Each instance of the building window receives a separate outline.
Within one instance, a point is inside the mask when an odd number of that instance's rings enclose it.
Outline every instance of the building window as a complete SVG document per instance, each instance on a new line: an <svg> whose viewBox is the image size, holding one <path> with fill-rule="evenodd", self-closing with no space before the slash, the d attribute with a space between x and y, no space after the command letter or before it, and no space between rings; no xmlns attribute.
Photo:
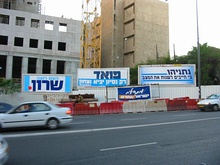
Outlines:
<svg viewBox="0 0 220 165"><path fill-rule="evenodd" d="M6 9L10 9L10 4L8 2L4 1L3 4L3 8Z"/></svg>
<svg viewBox="0 0 220 165"><path fill-rule="evenodd" d="M35 28L39 28L40 21L36 19L31 19L31 27Z"/></svg>
<svg viewBox="0 0 220 165"><path fill-rule="evenodd" d="M0 14L0 23L5 24L9 24L9 15L6 15Z"/></svg>
<svg viewBox="0 0 220 165"><path fill-rule="evenodd" d="M38 40L36 39L30 39L29 43L29 47L32 48L38 48Z"/></svg>
<svg viewBox="0 0 220 165"><path fill-rule="evenodd" d="M59 23L59 31L62 32L67 32L67 24L63 23Z"/></svg>
<svg viewBox="0 0 220 165"><path fill-rule="evenodd" d="M45 29L48 30L53 30L54 22L52 21L45 21Z"/></svg>
<svg viewBox="0 0 220 165"><path fill-rule="evenodd" d="M36 72L37 58L28 58L28 73L36 73Z"/></svg>
<svg viewBox="0 0 220 165"><path fill-rule="evenodd" d="M57 69L56 73L59 74L64 74L65 72L64 73L65 69L65 61L57 61Z"/></svg>
<svg viewBox="0 0 220 165"><path fill-rule="evenodd" d="M12 69L12 78L16 78L20 79L22 74L21 67L22 69L22 57L18 57L14 56L13 58Z"/></svg>
<svg viewBox="0 0 220 165"><path fill-rule="evenodd" d="M23 17L16 17L16 25L19 26L24 26L25 24L25 18Z"/></svg>
<svg viewBox="0 0 220 165"><path fill-rule="evenodd" d="M6 67L7 59L7 55L0 55L0 68L1 66L0 71L0 76L1 78L5 78L6 76Z"/></svg>
<svg viewBox="0 0 220 165"><path fill-rule="evenodd" d="M51 68L51 60L48 60L44 59L43 62L43 66L42 70L43 68L42 73L45 74L50 74Z"/></svg>
<svg viewBox="0 0 220 165"><path fill-rule="evenodd" d="M4 36L0 35L0 45L8 45L8 36Z"/></svg>
<svg viewBox="0 0 220 165"><path fill-rule="evenodd" d="M28 5L32 5L34 3L30 2L27 2Z"/></svg>
<svg viewBox="0 0 220 165"><path fill-rule="evenodd" d="M52 41L46 41L45 39L44 44L44 49L50 49L51 51L52 47Z"/></svg>
<svg viewBox="0 0 220 165"><path fill-rule="evenodd" d="M23 39L24 38L16 37L14 39L14 46L18 46L23 47Z"/></svg>
<svg viewBox="0 0 220 165"><path fill-rule="evenodd" d="M66 51L66 43L62 42L58 42L58 50L62 51Z"/></svg>

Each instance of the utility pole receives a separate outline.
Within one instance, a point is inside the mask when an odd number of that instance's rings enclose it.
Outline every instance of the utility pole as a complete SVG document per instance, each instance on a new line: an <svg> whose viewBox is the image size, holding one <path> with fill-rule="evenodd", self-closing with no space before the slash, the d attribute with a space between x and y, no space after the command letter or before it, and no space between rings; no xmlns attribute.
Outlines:
<svg viewBox="0 0 220 165"><path fill-rule="evenodd" d="M200 49L199 34L199 28L198 13L198 0L196 0L196 14L197 28L197 60L198 74L198 86L199 90L198 88L199 92L198 90L199 99L201 99L201 69L200 62L201 64L200 57Z"/></svg>

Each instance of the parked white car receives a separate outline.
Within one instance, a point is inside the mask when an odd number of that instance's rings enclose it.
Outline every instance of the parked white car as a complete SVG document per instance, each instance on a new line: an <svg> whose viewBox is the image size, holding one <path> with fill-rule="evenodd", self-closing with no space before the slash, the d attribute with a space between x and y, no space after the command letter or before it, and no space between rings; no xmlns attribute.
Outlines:
<svg viewBox="0 0 220 165"><path fill-rule="evenodd" d="M3 114L0 114L0 128L22 127L41 126L45 126L50 129L54 129L58 128L59 125L67 124L71 122L72 120L71 112L70 108L64 107L58 107L58 106L48 102L40 101L37 101L33 102L25 102Z"/></svg>
<svg viewBox="0 0 220 165"><path fill-rule="evenodd" d="M4 139L2 135L0 135L0 165L4 165L7 161L9 157L9 156L8 152L9 148L7 141Z"/></svg>
<svg viewBox="0 0 220 165"><path fill-rule="evenodd" d="M213 110L215 111L219 110L220 106L220 94L213 94L209 96L205 99L203 100L202 100L197 103L198 108L202 111L209 110Z"/></svg>

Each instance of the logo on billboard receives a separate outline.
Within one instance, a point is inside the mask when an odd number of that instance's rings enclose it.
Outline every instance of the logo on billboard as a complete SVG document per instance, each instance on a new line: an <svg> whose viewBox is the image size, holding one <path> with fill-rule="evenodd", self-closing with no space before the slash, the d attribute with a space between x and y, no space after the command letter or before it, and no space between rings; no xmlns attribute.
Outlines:
<svg viewBox="0 0 220 165"><path fill-rule="evenodd" d="M151 99L151 97L150 86L143 86L141 87L126 87L118 88L118 100L134 100L147 99Z"/></svg>

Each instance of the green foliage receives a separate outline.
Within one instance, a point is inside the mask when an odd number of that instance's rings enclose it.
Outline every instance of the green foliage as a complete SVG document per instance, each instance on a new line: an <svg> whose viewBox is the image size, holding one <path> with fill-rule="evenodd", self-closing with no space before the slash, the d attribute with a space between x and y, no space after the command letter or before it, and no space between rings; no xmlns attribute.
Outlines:
<svg viewBox="0 0 220 165"><path fill-rule="evenodd" d="M200 56L201 76L201 85L219 85L220 83L220 49L214 47L208 46L206 42L205 44L201 45L200 46ZM130 79L131 85L137 84L138 78L138 65L144 65L165 64L196 64L196 76L198 71L197 62L198 58L197 53L197 47L193 47L193 49L186 54L188 55L177 56L173 59L172 60L168 54L166 57L162 57L157 60L148 59L147 63L137 65L133 68L130 69ZM198 79L197 77L197 81L198 83Z"/></svg>
<svg viewBox="0 0 220 165"><path fill-rule="evenodd" d="M130 68L130 84L133 85L137 85L138 83L138 66L137 64L134 68Z"/></svg>
<svg viewBox="0 0 220 165"><path fill-rule="evenodd" d="M16 83L13 79L5 79L1 78L0 81L0 91L5 94L12 94L16 92L20 92L21 88L21 87L20 83Z"/></svg>

